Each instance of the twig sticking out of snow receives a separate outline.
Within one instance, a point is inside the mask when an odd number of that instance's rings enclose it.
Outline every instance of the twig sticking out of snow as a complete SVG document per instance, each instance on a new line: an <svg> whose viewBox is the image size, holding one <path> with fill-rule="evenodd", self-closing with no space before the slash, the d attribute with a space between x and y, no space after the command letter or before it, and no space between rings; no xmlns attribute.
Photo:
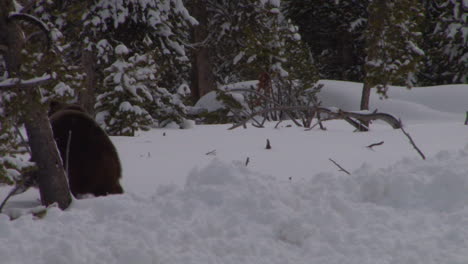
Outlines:
<svg viewBox="0 0 468 264"><path fill-rule="evenodd" d="M328 159L341 170L338 170L344 172L349 175L351 174L336 162L332 159L330 158Z"/></svg>
<svg viewBox="0 0 468 264"><path fill-rule="evenodd" d="M250 159L248 156L245 162L245 166L247 166L249 164L250 160Z"/></svg>
<svg viewBox="0 0 468 264"><path fill-rule="evenodd" d="M404 130L403 126L400 127L401 130L404 134L409 140L411 144L414 148L419 154L422 158L424 160L426 159L425 155L422 152L416 145L411 136Z"/></svg>
<svg viewBox="0 0 468 264"><path fill-rule="evenodd" d="M207 151L206 155L214 155L215 156L216 154L216 150L213 150L208 152Z"/></svg>
<svg viewBox="0 0 468 264"><path fill-rule="evenodd" d="M380 142L371 144L366 147L373 150L372 148L376 146L383 145L384 143L384 141L382 141Z"/></svg>
<svg viewBox="0 0 468 264"><path fill-rule="evenodd" d="M271 149L272 148L270 142L268 138L267 140L266 149Z"/></svg>

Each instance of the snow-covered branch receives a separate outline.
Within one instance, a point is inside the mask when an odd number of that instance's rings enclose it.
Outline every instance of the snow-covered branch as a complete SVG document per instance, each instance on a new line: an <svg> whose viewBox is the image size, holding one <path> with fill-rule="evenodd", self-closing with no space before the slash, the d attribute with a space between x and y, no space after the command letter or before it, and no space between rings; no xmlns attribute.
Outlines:
<svg viewBox="0 0 468 264"><path fill-rule="evenodd" d="M9 22L10 21L17 20L21 20L29 22L37 26L43 31L47 38L48 43L46 44L50 45L51 43L51 37L50 35L51 31L49 27L42 21L36 17L28 14L22 13L11 13L8 17Z"/></svg>
<svg viewBox="0 0 468 264"><path fill-rule="evenodd" d="M43 76L34 78L27 80L22 80L18 78L11 78L4 80L0 82L0 90L6 90L10 89L14 87L19 87L28 89L36 87L38 85L44 84L52 80L53 79L51 75L49 74L44 74Z"/></svg>

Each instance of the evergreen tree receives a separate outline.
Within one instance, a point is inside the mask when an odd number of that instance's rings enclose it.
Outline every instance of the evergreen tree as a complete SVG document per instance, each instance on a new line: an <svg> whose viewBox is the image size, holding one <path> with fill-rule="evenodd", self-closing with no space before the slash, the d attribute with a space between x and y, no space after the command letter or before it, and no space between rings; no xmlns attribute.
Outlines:
<svg viewBox="0 0 468 264"><path fill-rule="evenodd" d="M424 39L424 47L427 51L427 55L425 59L425 69L421 74L424 85L431 85L455 83L468 83L468 35L467 16L468 5L466 1L458 0L438 0L434 1L425 1L426 11L426 25Z"/></svg>
<svg viewBox="0 0 468 264"><path fill-rule="evenodd" d="M19 126L19 122L13 118L14 114L14 103L10 100L16 97L11 93L13 92L0 91L0 184L12 184L21 180L23 175L28 171L34 168L34 164L27 160L27 156L28 150L26 146L27 142L24 142L19 133L19 128L14 126Z"/></svg>
<svg viewBox="0 0 468 264"><path fill-rule="evenodd" d="M37 170L34 174L34 178L38 183L42 204L48 206L56 202L61 209L67 208L71 202L71 198L62 162L54 140L44 103L43 90L54 86L38 86L48 81L54 83L52 79L58 75L50 66L60 62L60 57L53 48L56 47L54 42L56 35L52 33L49 27L36 17L19 13L9 13L19 6L10 0L0 0L0 30L1 34L0 43L2 55L0 65L5 68L5 73L0 75L5 79L0 86L0 94L2 121L0 138L2 138L1 147L16 147L16 136L11 136L11 122L20 121L17 126L24 122L30 148L31 159L37 166ZM2 160L2 169L10 167L13 162ZM16 111L12 112L8 105L14 100L16 104ZM7 155L15 157L15 149L7 151ZM15 165L14 171L19 172L16 168L24 167ZM36 67L30 68L30 63L34 63ZM38 41L34 38L43 39L46 41ZM47 73L42 76L37 73ZM26 22L21 24L17 21Z"/></svg>
<svg viewBox="0 0 468 264"><path fill-rule="evenodd" d="M128 97L136 97L130 105L135 106L137 101L150 100L149 94L153 95L152 102L139 103L137 110L144 117L147 112L155 119L159 121L165 120L169 116L159 116L158 107L171 108L177 113L172 113L175 121L182 127L185 116L185 109L180 109L179 105L171 105L171 101L160 99L159 87L166 87L166 91L172 94L177 94L178 87L187 82L189 74L189 60L186 55L183 43L187 42L188 34L187 35L188 26L197 22L189 15L181 0L157 0L146 1L126 0L117 2L108 0L101 0L91 7L89 12L85 17L85 28L83 32L88 32L84 40L87 49L96 54L98 69L101 69L102 80L106 80L98 91L99 103L98 115L103 122L109 133L123 133L109 129L119 123L121 128L123 124L130 124L122 118L130 116L126 113L117 113L129 107L121 107L110 109L105 108L115 105L115 98L109 95L116 92L108 80L114 79L108 75L116 76L117 65L111 66L118 59L114 52L115 48L123 43L129 50L128 60L119 62L121 67L123 62L132 64L135 68L131 77L135 82L139 87L126 89L127 100L123 98L119 100L129 102ZM133 120L131 130L148 126L149 119L147 117ZM144 91L145 96L137 95L133 90ZM111 114L115 115L105 118L101 117Z"/></svg>
<svg viewBox="0 0 468 264"><path fill-rule="evenodd" d="M257 93L262 94L261 98L254 94L250 96L244 95L250 104L250 108L282 105L298 104L302 94L308 89L313 90L310 95L314 94L317 90L315 84L318 79L309 50L302 41L297 28L283 15L280 1L264 1L242 0L240 1L206 1L208 16L209 35L202 45L207 45L212 52L211 57L215 77L218 83L225 84L248 80L259 80L259 84L256 88ZM280 118L280 113L275 113L270 117L275 119ZM242 106L242 103L230 105ZM264 97L270 98L265 102ZM314 100L311 96L308 101Z"/></svg>
<svg viewBox="0 0 468 264"><path fill-rule="evenodd" d="M365 57L364 48L365 42L364 31L367 25L367 7L370 0L344 0L332 1L310 0L297 1L295 0L285 0L285 10L286 16L294 21L299 27L299 32L304 40L310 48L314 58L321 78L326 79L331 79L355 81L362 81L364 76L363 66Z"/></svg>
<svg viewBox="0 0 468 264"><path fill-rule="evenodd" d="M126 46L122 44L115 47L116 60L112 65L104 70L107 76L104 81L106 92L97 97L97 108L99 112L97 120L105 130L112 135L129 136L134 136L135 131L140 130L147 130L153 122L152 118L145 109L152 102L152 97L146 84L148 82L154 82L154 69L146 68L149 64L146 60L146 56L138 56L137 54L127 60L126 58L129 52ZM143 68L139 66L143 63Z"/></svg>
<svg viewBox="0 0 468 264"><path fill-rule="evenodd" d="M366 54L365 69L366 73L364 81L363 95L361 102L361 109L368 109L370 89L377 88L378 93L385 97L388 85L404 85L411 88L416 82L416 73L418 72L420 59L424 56L424 52L419 47L419 42L422 34L419 28L423 15L421 6L417 0L397 0L393 1L379 0L373 0L369 6L369 15L368 24L366 32Z"/></svg>

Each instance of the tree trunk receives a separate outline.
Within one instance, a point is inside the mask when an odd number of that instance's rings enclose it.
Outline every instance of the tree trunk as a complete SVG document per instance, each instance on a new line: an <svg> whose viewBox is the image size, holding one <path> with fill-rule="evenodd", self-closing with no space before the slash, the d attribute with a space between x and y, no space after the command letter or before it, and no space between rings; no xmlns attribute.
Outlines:
<svg viewBox="0 0 468 264"><path fill-rule="evenodd" d="M52 130L45 110L41 109L40 105L36 104L37 108L29 106L28 116L25 125L31 151L31 159L35 162L38 169L36 173L36 177L39 187L42 204L47 206L54 203L58 204L59 208L65 209L71 204L71 198L68 183L62 161L57 149Z"/></svg>
<svg viewBox="0 0 468 264"><path fill-rule="evenodd" d="M361 101L360 110L369 110L369 105L371 90L372 86L371 88L368 83L364 80L363 88L362 93ZM368 131L368 130L370 123L370 122L365 120L361 120L361 123L365 126L367 127L361 127L360 131Z"/></svg>
<svg viewBox="0 0 468 264"><path fill-rule="evenodd" d="M191 6L191 15L195 17L198 20L199 24L193 28L193 40L197 46L194 51L194 58L192 64L192 95L197 99L209 92L216 89L216 84L211 65L209 47L204 43L208 36L208 26L206 4L203 0L198 1L194 1Z"/></svg>
<svg viewBox="0 0 468 264"><path fill-rule="evenodd" d="M94 109L96 94L97 86L96 65L96 61L93 52L86 50L82 50L82 54L81 58L82 62L82 66L86 74L86 78L84 87L79 93L78 99L81 106L86 110L88 114L94 117L95 112Z"/></svg>
<svg viewBox="0 0 468 264"><path fill-rule="evenodd" d="M36 164L38 168L37 175L42 204L49 205L56 202L61 209L67 208L71 202L71 197L64 169L54 140L52 131L46 111L41 106L39 97L33 87L29 88L23 87L19 87L23 89L31 89L24 93L26 97L27 105L24 106L26 114L25 119L25 125L31 151L31 158ZM22 49L26 44L23 32L17 23L8 19L8 12L13 10L12 0L0 0L0 30L1 34L0 45L3 45L2 50L7 61L6 66L10 77L14 77L21 78L20 68L21 64L21 53Z"/></svg>

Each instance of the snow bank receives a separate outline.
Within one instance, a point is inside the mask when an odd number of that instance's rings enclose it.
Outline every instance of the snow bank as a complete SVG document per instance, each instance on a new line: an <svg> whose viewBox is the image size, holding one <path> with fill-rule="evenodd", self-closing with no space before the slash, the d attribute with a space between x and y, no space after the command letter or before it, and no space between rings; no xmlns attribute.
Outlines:
<svg viewBox="0 0 468 264"><path fill-rule="evenodd" d="M270 263L373 264L378 263L419 264L468 264L468 166L468 148L457 152L442 152L425 162L415 159L405 159L385 169L376 170L364 165L350 175L339 173L321 173L303 180L282 180L250 171L240 162L229 164L216 159L204 167L190 171L184 186L172 185L160 186L152 197L142 197L129 194L74 201L70 209L64 212L52 207L43 219L34 219L30 214L11 222L6 215L0 215L0 255L2 264L17 263L96 263L137 263L194 264L224 263Z"/></svg>
<svg viewBox="0 0 468 264"><path fill-rule="evenodd" d="M468 84L459 84L457 85L446 85L427 87L416 87L409 90L405 87L391 86L387 91L388 99L380 99L380 96L373 91L370 98L370 110L378 109L381 112L387 112L399 117L403 120L431 121L435 119L448 121L457 120L463 121L468 107L465 100L468 96ZM328 80L321 80L319 83L324 85L319 95L319 99L323 102L323 106L332 106L341 108L348 111L359 110L362 87L362 83Z"/></svg>

